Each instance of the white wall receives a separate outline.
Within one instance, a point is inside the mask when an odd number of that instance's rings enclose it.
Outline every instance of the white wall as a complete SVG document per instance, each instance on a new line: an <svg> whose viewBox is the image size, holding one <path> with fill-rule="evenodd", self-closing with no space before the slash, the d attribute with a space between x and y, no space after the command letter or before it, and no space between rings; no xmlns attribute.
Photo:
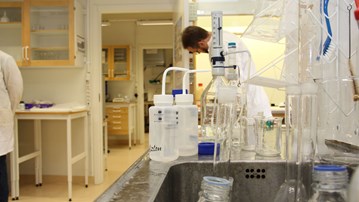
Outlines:
<svg viewBox="0 0 359 202"><path fill-rule="evenodd" d="M112 22L111 26L103 27L102 32L102 41L103 45L130 45L131 49L131 81L108 81L108 91L112 98L116 97L119 93L122 96L128 96L131 100L135 100L134 94L137 93L136 84L136 73L144 71L143 66L137 63L137 60L142 59L139 56L140 46L148 46L154 45L159 46L172 47L173 41L173 30L172 26L137 26L135 21L131 22Z"/></svg>
<svg viewBox="0 0 359 202"><path fill-rule="evenodd" d="M23 77L24 83L24 87L23 100L27 102L31 102L33 100L43 100L50 101L56 104L71 102L85 103L85 68L81 67L64 67L60 68L20 68Z"/></svg>

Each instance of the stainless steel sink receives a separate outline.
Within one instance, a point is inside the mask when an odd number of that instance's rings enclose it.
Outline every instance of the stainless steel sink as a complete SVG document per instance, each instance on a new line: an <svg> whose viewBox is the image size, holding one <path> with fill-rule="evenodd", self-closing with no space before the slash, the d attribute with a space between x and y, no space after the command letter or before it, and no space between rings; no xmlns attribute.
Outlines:
<svg viewBox="0 0 359 202"><path fill-rule="evenodd" d="M153 161L148 158L148 153L135 162L111 187L95 200L99 202L118 201L131 202L151 201L162 202L195 202L199 199L198 194L203 176L211 176L226 177L227 173L234 179L232 190L232 201L249 202L272 202L276 193L280 186L285 181L286 165L286 161L279 157L276 159L265 159L261 158L248 160L249 159L235 159L229 164L222 162L218 164L214 173L212 157L204 158L196 156L188 157L181 157L177 160L169 163L162 163ZM304 183L308 193L310 192L311 166L306 164L303 168Z"/></svg>
<svg viewBox="0 0 359 202"><path fill-rule="evenodd" d="M280 186L284 182L286 169L284 161L276 161L258 162L254 161L250 162L231 162L229 169L230 176L234 179L232 190L232 201L249 202L269 202L274 201L274 197ZM174 202L178 201L185 202L194 202L198 200L202 177L208 175L213 176L213 163L209 162L194 162L192 163L185 163L172 166L167 174L157 195L154 201L161 202ZM226 164L222 163L215 169L219 172L214 176L222 177L226 176ZM310 185L309 178L311 177L310 167L306 166L303 171L307 173L307 179L304 179L304 184ZM308 190L311 186L306 186Z"/></svg>

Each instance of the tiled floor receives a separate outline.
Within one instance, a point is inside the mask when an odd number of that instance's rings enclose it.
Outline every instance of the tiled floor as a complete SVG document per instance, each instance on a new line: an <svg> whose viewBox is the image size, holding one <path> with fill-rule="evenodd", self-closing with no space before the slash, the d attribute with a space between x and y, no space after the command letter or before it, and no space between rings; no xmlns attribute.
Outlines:
<svg viewBox="0 0 359 202"><path fill-rule="evenodd" d="M148 135L146 135L145 142L144 144L133 146L131 150L129 150L127 145L121 145L111 142L109 144L110 154L109 152L107 163L107 171L105 172L104 181L102 184L94 185L92 176L89 179L89 188L84 187L84 177L73 177L73 194L72 201L77 202L88 202L93 201L111 185L131 165L148 149ZM20 176L20 193L19 202L59 202L68 201L67 182L67 176L43 176L43 185L39 187L34 186L34 176ZM8 201L12 201L10 197Z"/></svg>

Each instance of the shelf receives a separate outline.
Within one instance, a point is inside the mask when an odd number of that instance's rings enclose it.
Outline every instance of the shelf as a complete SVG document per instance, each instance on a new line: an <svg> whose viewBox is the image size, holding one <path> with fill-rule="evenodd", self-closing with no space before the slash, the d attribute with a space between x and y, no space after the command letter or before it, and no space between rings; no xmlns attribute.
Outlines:
<svg viewBox="0 0 359 202"><path fill-rule="evenodd" d="M22 27L22 26L21 22L0 22L0 27L3 29L21 29Z"/></svg>
<svg viewBox="0 0 359 202"><path fill-rule="evenodd" d="M31 48L31 50L36 51L66 51L70 50L66 47L49 47L47 48Z"/></svg>
<svg viewBox="0 0 359 202"><path fill-rule="evenodd" d="M31 9L31 13L47 13L52 15L55 14L67 14L68 12L68 11L67 7L59 8L42 8L34 7Z"/></svg>
<svg viewBox="0 0 359 202"><path fill-rule="evenodd" d="M33 30L32 29L31 34L42 36L46 36L61 35L66 35L68 34L68 30L65 30L55 29L53 30Z"/></svg>

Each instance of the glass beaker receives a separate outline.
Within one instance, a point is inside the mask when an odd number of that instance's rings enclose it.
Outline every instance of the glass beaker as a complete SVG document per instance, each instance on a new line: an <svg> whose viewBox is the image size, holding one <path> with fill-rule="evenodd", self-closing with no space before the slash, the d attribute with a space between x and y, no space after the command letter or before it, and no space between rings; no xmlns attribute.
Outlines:
<svg viewBox="0 0 359 202"><path fill-rule="evenodd" d="M255 119L253 118L247 118L249 117L242 116L240 119L240 137L241 137L240 141L241 145L241 149L247 151L253 151L255 150L256 142L256 136Z"/></svg>
<svg viewBox="0 0 359 202"><path fill-rule="evenodd" d="M268 118L263 118L257 121L257 123L256 127L258 132L257 133L257 140L256 149L255 149L257 154L263 156L279 156L281 151L281 137L282 133L281 132L282 122L283 118L279 117L272 117Z"/></svg>

